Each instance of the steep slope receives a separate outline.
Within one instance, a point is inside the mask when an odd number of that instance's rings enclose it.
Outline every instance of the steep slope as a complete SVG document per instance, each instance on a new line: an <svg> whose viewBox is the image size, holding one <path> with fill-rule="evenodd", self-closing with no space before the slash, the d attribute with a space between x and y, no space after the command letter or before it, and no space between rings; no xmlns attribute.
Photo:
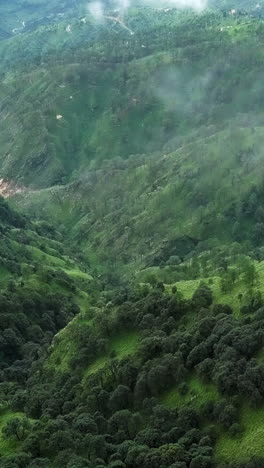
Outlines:
<svg viewBox="0 0 264 468"><path fill-rule="evenodd" d="M225 304L227 286L221 285L221 298L216 278L207 278L203 284L183 282L165 290L163 283L158 282L152 286L144 284L100 292L96 283L77 262L68 256L59 233L47 222L33 222L13 211L2 198L0 204L1 233L0 248L1 261L0 284L1 319L0 342L1 359L0 466L4 468L42 467L59 468L63 466L100 467L109 465L113 468L159 466L169 467L177 462L182 467L260 467L263 459L262 432L263 398L263 312L261 295L253 295L247 307L239 311ZM233 296L241 291L258 289L263 275L262 269L252 273L251 262L233 247L232 260L236 261L241 277L230 275L234 285ZM211 257L208 252L208 259L201 260L205 272ZM191 298L185 300L180 291Z"/></svg>
<svg viewBox="0 0 264 468"><path fill-rule="evenodd" d="M0 252L1 266L0 275L1 319L1 371L3 376L13 375L12 367L16 360L18 366L21 365L21 373L27 375L28 367L36 356L39 348L50 343L52 336L62 329L84 306L89 304L89 290L93 289L92 298L97 288L92 287L93 279L82 267L78 265L78 261L70 258L61 241L62 237L50 224L43 222L34 223L10 209L6 202L1 198L0 203L1 236L0 241ZM16 379L20 379L18 369Z"/></svg>
<svg viewBox="0 0 264 468"><path fill-rule="evenodd" d="M131 272L138 269L168 261L173 254L184 258L192 252L232 241L251 241L248 252L262 244L262 212L255 209L263 203L261 162L263 158L263 124L261 71L263 56L263 21L245 13L231 15L226 12L207 11L197 16L194 12L170 10L135 9L128 12L125 22L136 34L132 35L111 19L100 25L87 18L87 24L76 20L72 25L71 34L67 33L63 23L50 29L45 28L32 36L32 43L26 34L21 44L15 39L9 60L4 52L7 43L2 47L3 67L19 69L19 73L6 73L2 90L1 175L8 180L12 178L25 191L14 201L30 212L67 225L68 240L80 243L95 268L119 271L124 263ZM20 51L27 57L38 37L39 49L35 50L36 64L32 60L30 72L26 71ZM38 188L61 184L45 191Z"/></svg>
<svg viewBox="0 0 264 468"><path fill-rule="evenodd" d="M76 259L77 253L72 254L62 243L62 235L50 224L46 222L32 222L27 218L11 209L4 199L0 198L0 326L0 347L1 361L0 370L1 386L0 432L1 467L3 455L12 454L16 450L17 442L6 438L1 430L13 417L22 422L23 412L15 410L10 407L10 398L21 391L32 374L36 371L35 364L38 359L46 355L54 337L76 317L80 320L87 315L89 308L98 295L99 287L82 262Z"/></svg>
<svg viewBox="0 0 264 468"><path fill-rule="evenodd" d="M78 2L53 0L47 2L43 0L14 0L11 2L1 2L0 38L1 39L7 39L15 35L23 34L33 30L42 25L55 23L59 21L63 18L75 16L77 14L85 11L85 2L79 0Z"/></svg>
<svg viewBox="0 0 264 468"><path fill-rule="evenodd" d="M117 272L125 264L127 273L168 262L175 255L182 261L203 251L234 242L241 242L248 252L253 252L263 245L263 176L261 168L263 141L263 126L252 126L245 116L245 121L233 121L229 128L215 133L215 128L203 129L204 137L201 128L196 140L174 151L150 157L142 156L130 158L128 162L114 161L100 170L88 172L85 176L69 185L16 196L13 201L19 204L23 210L47 219L52 218L67 226L68 241L81 243L83 251L95 267L104 267Z"/></svg>
<svg viewBox="0 0 264 468"><path fill-rule="evenodd" d="M42 354L24 387L15 388L10 403L13 415L6 423L6 412L0 415L0 423L4 427L3 441L15 445L16 453L8 455L10 449L6 445L1 466L7 467L10 462L15 466L74 467L133 467L163 466L221 468L261 467L263 456L262 436L263 394L263 310L251 311L239 319L232 316L232 309L228 306L216 304L207 285L200 286L189 301L184 300L179 293L168 294L159 286L152 289L145 286L134 290L128 289L101 298L99 307L90 310L90 315L73 321L56 339L47 356ZM19 439L11 426L15 417L23 430Z"/></svg>
<svg viewBox="0 0 264 468"><path fill-rule="evenodd" d="M230 120L240 113L253 113L256 123L261 112L261 63L263 54L262 41L262 21L255 20L248 16L227 17L219 12L206 12L198 16L191 12L179 12L175 10L158 12L150 9L140 9L129 12L125 21L134 33L133 36L117 22L107 19L105 25L95 24L88 16L86 24L78 20L72 21L70 34L66 22L2 43L0 50L2 69L5 74L1 90L0 109L2 117L2 127L1 138L2 150L0 163L2 176L7 179L13 177L22 184L38 187L49 186L67 181L77 174L105 159L120 157L124 159L137 154L148 154L162 150L168 141L177 137L176 146L190 140L199 127L213 125L222 127L226 119Z"/></svg>
<svg viewBox="0 0 264 468"><path fill-rule="evenodd" d="M0 189L21 214L0 198L0 396L0 467L5 468L260 468L264 466L263 435L264 368L263 361L264 202L263 169L263 34L262 5L224 1L214 9L199 12L172 9L132 8L121 18L113 11L99 24L91 16L78 17L80 3L64 2L65 18L57 22L59 4L54 1L32 10L32 2L23 2L23 10L16 9L18 16L28 9L30 29L0 42L0 111L1 120ZM7 5L5 22L11 21L12 7Z"/></svg>

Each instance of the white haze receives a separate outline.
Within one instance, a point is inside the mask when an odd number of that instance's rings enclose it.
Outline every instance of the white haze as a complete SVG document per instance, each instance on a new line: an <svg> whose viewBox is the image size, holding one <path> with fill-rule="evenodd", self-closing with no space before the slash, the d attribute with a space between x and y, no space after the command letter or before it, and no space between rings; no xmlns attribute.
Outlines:
<svg viewBox="0 0 264 468"><path fill-rule="evenodd" d="M98 21L102 21L104 16L104 6L102 2L100 1L96 1L89 3L87 8L90 13L94 18L94 19Z"/></svg>
<svg viewBox="0 0 264 468"><path fill-rule="evenodd" d="M113 0L111 3L112 8L121 11L123 14L130 6L137 5L146 6L150 6L161 9L174 8L181 8L179 9L187 8L191 8L197 11L202 11L207 5L207 0ZM98 21L102 21L104 16L105 6L104 1L97 0L88 4L88 9L94 19Z"/></svg>
<svg viewBox="0 0 264 468"><path fill-rule="evenodd" d="M152 6L158 8L191 8L200 11L207 7L207 0L166 0L162 1L154 0L141 0L140 3L146 6Z"/></svg>

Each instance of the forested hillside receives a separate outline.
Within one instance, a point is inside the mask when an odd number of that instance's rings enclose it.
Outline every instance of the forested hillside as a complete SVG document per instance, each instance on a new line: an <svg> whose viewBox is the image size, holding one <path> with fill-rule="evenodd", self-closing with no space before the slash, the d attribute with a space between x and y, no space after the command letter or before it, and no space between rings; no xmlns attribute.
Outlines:
<svg viewBox="0 0 264 468"><path fill-rule="evenodd" d="M51 225L44 223L33 224L13 211L1 201L2 242L17 254L12 257L8 250L1 251L3 268L1 272L1 407L0 466L7 467L139 467L257 467L263 466L262 429L263 405L263 311L261 294L255 294L248 306L237 309L225 304L225 292L222 286L222 297L216 297L215 278L208 278L198 285L189 299L185 299L180 284L169 287L160 282L145 283L107 288L100 282L96 282L65 254L59 240L54 241L55 232ZM241 265L242 287L251 289L259 284L259 275L245 260Z"/></svg>
<svg viewBox="0 0 264 468"><path fill-rule="evenodd" d="M13 0L10 2L6 2L2 0L1 5L0 34L0 40L8 39L14 36L30 32L43 25L56 23L68 17L85 12L86 3L80 1L76 2L68 0L58 1L60 0L51 0L47 2L43 0Z"/></svg>
<svg viewBox="0 0 264 468"><path fill-rule="evenodd" d="M22 0L1 1L0 6L0 195L0 239L0 468L260 468L264 466L263 432L264 400L264 171L264 114L263 110L264 4L249 1L213 0L207 4L145 1L125 2L102 2Z"/></svg>
<svg viewBox="0 0 264 468"><path fill-rule="evenodd" d="M173 254L183 259L191 253L233 242L247 242L246 253L260 246L263 229L262 196L263 123L262 96L263 20L246 13L229 14L228 10L218 11L212 10L201 13L174 10L158 12L148 9L129 11L125 23L135 34L110 21L103 25L75 23L70 38L64 30L51 34L58 35L57 46L60 51L60 32L72 41L72 50L64 45L59 60L55 52L47 57L42 52L43 68L34 66L29 75L12 75L13 90L20 97L14 114L10 109L4 122L2 162L4 175L8 180L14 172L17 185L26 188L16 201L31 214L40 214L44 218L58 220L67 226L67 238L81 243L84 253L94 267L118 272L126 265L125 270L133 274L140 269L166 263ZM23 129L19 143L9 135L17 125L13 119L18 119ZM11 96L10 107L14 102L8 77L5 95ZM79 46L82 37L89 42ZM26 96L23 91L26 81L28 92Z"/></svg>

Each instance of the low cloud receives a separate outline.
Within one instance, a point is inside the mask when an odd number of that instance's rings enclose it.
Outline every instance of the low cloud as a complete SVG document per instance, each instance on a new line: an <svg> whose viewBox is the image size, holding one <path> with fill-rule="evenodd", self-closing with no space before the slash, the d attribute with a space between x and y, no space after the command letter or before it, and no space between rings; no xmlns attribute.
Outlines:
<svg viewBox="0 0 264 468"><path fill-rule="evenodd" d="M191 8L197 11L202 11L207 5L207 0L114 0L110 1L111 9L119 10L124 13L129 7L135 5L140 6L150 6L161 9L164 8L178 8L182 9L187 8ZM102 0L96 0L88 4L88 10L95 20L99 21L103 21L104 16L106 7L106 3ZM107 2L108 7L110 2Z"/></svg>
<svg viewBox="0 0 264 468"><path fill-rule="evenodd" d="M156 7L160 6L166 8L164 7L185 8L191 8L200 11L207 7L207 0L167 0L162 2L158 2L154 0L142 0L142 3L144 3L147 5L156 6Z"/></svg>
<svg viewBox="0 0 264 468"><path fill-rule="evenodd" d="M168 109L173 110L186 115L192 112L194 106L198 106L206 100L207 91L214 78L213 71L208 71L201 75L194 75L192 69L190 68L183 70L178 69L175 67L169 67L154 75L152 83L152 92Z"/></svg>
<svg viewBox="0 0 264 468"><path fill-rule="evenodd" d="M140 4L147 6L152 6L158 8L191 8L200 11L207 7L207 0L140 0Z"/></svg>
<svg viewBox="0 0 264 468"><path fill-rule="evenodd" d="M90 3L89 3L87 7L89 12L93 17L94 19L98 21L102 21L104 16L104 4L100 1L95 1Z"/></svg>

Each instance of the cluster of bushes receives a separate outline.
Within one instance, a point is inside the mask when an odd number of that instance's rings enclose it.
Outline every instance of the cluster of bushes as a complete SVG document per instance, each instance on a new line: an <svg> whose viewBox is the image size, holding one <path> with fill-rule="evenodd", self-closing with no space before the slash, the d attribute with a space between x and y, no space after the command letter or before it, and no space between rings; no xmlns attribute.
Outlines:
<svg viewBox="0 0 264 468"><path fill-rule="evenodd" d="M38 355L39 350L44 346L50 344L52 337L69 322L80 309L74 304L73 300L62 294L46 294L45 296L34 290L24 290L21 286L16 288L15 283L11 288L11 283L9 283L9 290L0 294L0 351L1 355L0 374L1 381L6 380L21 382L25 381L32 362Z"/></svg>
<svg viewBox="0 0 264 468"><path fill-rule="evenodd" d="M42 365L44 354L34 361L25 381L11 390L11 408L15 411L23 411L29 419L23 422L10 422L4 431L7 437L17 439L18 428L20 450L17 455L2 458L0 466L7 467L41 466L68 467L99 467L126 468L142 467L199 468L228 467L228 464L216 464L214 457L214 448L219 426L235 437L243 431L239 421L241 398L245 398L254 406L260 405L264 397L264 367L254 358L263 345L264 335L264 312L262 308L238 321L233 316L230 306L213 305L212 293L208 287L202 284L189 301L183 300L175 290L173 295L167 294L161 284L153 290L143 287L136 290L124 289L107 297L107 301L95 315L91 325L78 338L76 357L71 364L71 369L63 374L48 369ZM199 408L187 403L179 408L171 409L162 404L163 393L170 388L177 387L180 392L185 393L187 376L194 373L203 381L213 382L218 389L221 397L207 402ZM112 354L106 367L84 379L83 370L104 352L107 341L115 334L126 329L135 331L141 337L139 346L134 356L118 359ZM189 313L196 318L195 323L187 329L183 329L182 320ZM262 460L248 464L238 464L239 468L261 466Z"/></svg>

